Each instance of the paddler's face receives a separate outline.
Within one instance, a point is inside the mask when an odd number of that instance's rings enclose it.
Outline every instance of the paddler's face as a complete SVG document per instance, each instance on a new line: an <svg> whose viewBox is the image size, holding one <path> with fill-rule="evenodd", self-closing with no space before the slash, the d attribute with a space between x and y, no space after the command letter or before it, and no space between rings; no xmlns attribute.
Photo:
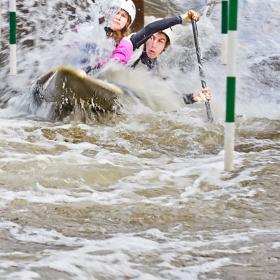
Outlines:
<svg viewBox="0 0 280 280"><path fill-rule="evenodd" d="M151 38L146 42L146 52L148 57L153 59L158 57L158 55L162 53L162 51L166 49L168 47L167 44L167 38L165 34L160 32L153 34Z"/></svg>
<svg viewBox="0 0 280 280"><path fill-rule="evenodd" d="M121 30L127 25L129 21L129 17L128 13L124 10L121 9L114 17L110 25L110 27L113 31L117 31Z"/></svg>

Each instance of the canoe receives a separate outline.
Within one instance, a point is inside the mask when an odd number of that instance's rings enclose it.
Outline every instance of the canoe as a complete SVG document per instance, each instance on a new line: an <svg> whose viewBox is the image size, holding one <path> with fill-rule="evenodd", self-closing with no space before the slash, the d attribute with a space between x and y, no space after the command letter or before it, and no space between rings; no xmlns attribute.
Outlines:
<svg viewBox="0 0 280 280"><path fill-rule="evenodd" d="M114 84L102 80L90 78L90 77L81 75L79 72L67 67L58 67L45 74L38 78L31 88L31 93L36 104L39 108L45 105L51 105L53 112L50 114L52 119L61 119L72 113L74 108L79 103L83 109L89 109L93 112L112 112L117 111L125 99L129 96L134 95L129 90Z"/></svg>

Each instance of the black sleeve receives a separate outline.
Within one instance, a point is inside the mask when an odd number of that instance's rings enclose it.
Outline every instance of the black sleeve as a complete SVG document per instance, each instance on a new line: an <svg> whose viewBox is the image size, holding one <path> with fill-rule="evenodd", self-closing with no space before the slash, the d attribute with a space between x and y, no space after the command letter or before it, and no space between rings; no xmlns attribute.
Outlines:
<svg viewBox="0 0 280 280"><path fill-rule="evenodd" d="M131 36L131 41L133 45L133 50L137 49L149 39L153 34L161 31L168 28L181 23L181 18L179 17L174 17L172 18L168 18L156 21L149 24L139 31Z"/></svg>
<svg viewBox="0 0 280 280"><path fill-rule="evenodd" d="M183 95L183 99L186 105L187 104L191 104L195 103L194 98L193 100L193 95L195 94L192 93L190 94L185 94Z"/></svg>

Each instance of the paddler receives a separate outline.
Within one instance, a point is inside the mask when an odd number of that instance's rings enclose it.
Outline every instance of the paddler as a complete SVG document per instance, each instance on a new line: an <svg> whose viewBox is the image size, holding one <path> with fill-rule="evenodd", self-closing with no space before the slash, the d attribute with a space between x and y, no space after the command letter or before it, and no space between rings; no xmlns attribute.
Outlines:
<svg viewBox="0 0 280 280"><path fill-rule="evenodd" d="M109 27L104 27L108 38L113 38L116 42L116 47L111 56L110 60L115 60L125 64L127 64L131 58L133 53L136 49L143 48L142 54L132 65L133 68L143 65L158 72L161 77L166 78L162 71L156 58L171 45L173 36L172 31L172 25L191 23L191 16L196 21L200 21L200 14L191 10L184 14L172 18L158 19L152 22L139 31L129 36L124 36L120 38L123 35L129 32L129 27L135 19L135 6L131 0L121 0L121 9L114 17ZM197 102L203 102L204 100L201 94L203 94L209 101L211 98L211 92L207 89L201 89L194 93L183 95L184 102L187 104L191 104ZM88 66L78 71L85 76L92 71L101 67L109 61L100 62L95 66ZM116 34L119 34L117 38Z"/></svg>
<svg viewBox="0 0 280 280"><path fill-rule="evenodd" d="M163 78L164 79L168 78L168 72L160 64L158 60L158 56L168 49L169 46L174 43L173 40L173 32L171 27L166 29L165 29L154 34L148 39L142 48L142 54L140 51L140 56L131 58L131 67L135 68L140 67L144 67L149 70L153 71L153 73ZM211 100L211 92L206 88L202 88L194 93L188 94L184 94L183 97L185 104L191 104L197 102L204 102L203 95L204 95L206 99ZM195 17L198 21L200 16L195 12ZM153 22L157 22L161 19L157 19Z"/></svg>
<svg viewBox="0 0 280 280"><path fill-rule="evenodd" d="M178 24L182 24L191 23L191 19L189 15L192 14L192 18L199 22L200 15L193 11L189 11L182 15L170 18L161 19L157 21L152 22L142 29L136 33L130 35L130 30L129 28L135 19L136 11L134 3L130 0L121 0L121 8L118 12L113 18L109 26L104 28L106 33L107 39L112 41L115 47L109 60L101 61L96 64L98 65L90 65L83 68L79 70L80 73L85 75L96 69L101 67L110 60L114 60L122 63L127 64L131 58L134 51L139 48L143 45L156 33Z"/></svg>

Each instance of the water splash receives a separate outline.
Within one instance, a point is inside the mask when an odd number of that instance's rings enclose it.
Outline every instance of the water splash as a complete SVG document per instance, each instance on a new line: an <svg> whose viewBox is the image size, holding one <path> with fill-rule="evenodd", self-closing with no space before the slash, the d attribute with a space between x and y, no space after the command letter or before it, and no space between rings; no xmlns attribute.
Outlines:
<svg viewBox="0 0 280 280"><path fill-rule="evenodd" d="M112 8L118 6L117 1L98 1L94 3L90 1L47 1L38 3L31 0L24 0L18 8L17 14L18 20L18 76L9 76L8 20L7 18L8 2L3 3L2 10L3 25L2 30L2 62L1 103L6 103L8 99L28 92L31 84L37 77L62 64L76 68L80 67L84 58L80 46L94 46L98 51L92 53L88 62L94 64L104 54L103 50L107 47L102 28L111 19L106 15L111 14ZM276 33L279 15L278 2L247 1L240 3L238 27L238 42L236 114L254 117L277 119L279 115L278 111L280 82L279 77L279 39ZM177 97L184 93L192 93L200 87L200 83L193 42L191 25L174 27L176 43L160 57L160 61L170 70L170 74L173 81L161 83L157 78L153 78L154 84L148 74L138 72L133 74L124 71L121 66L117 75L115 66L106 73L105 69L100 75L108 80L112 79L116 82L125 84L145 97L147 105L154 110L178 109L182 107ZM196 9L202 13L202 18L198 24L199 34L203 56L203 63L208 86L214 95L211 103L214 118L223 118L224 113L226 78L226 67L220 65L220 4L214 4L209 14L209 5L205 5L204 1L195 4L191 1L176 1L176 7L168 6L169 12L175 14L186 6ZM145 21L149 22L154 9L159 17L164 16L158 7L147 1ZM261 108L255 109L257 104L262 104ZM170 106L164 106L163 102L168 102ZM148 86L144 85L148 79ZM257 19L254 14L259 14ZM161 103L157 107L156 102ZM261 27L256 30L255 26Z"/></svg>

